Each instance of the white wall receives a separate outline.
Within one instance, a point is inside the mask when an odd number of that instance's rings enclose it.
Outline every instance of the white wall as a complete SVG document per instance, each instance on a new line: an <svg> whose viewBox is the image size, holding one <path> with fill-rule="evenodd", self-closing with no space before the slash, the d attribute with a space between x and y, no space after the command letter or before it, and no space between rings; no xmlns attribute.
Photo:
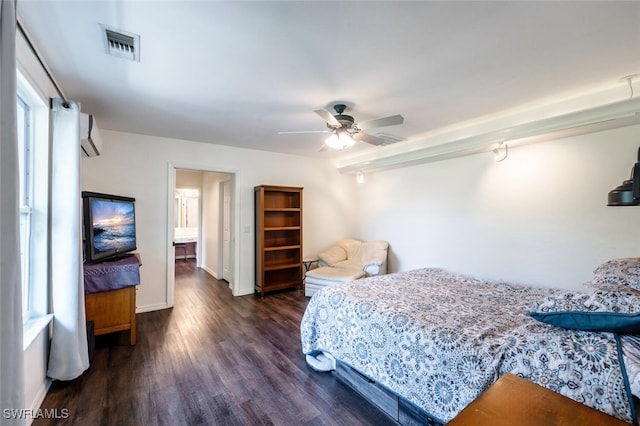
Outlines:
<svg viewBox="0 0 640 426"><path fill-rule="evenodd" d="M173 163L195 169L204 169L235 173L240 196L239 234L235 243L239 245L239 276L235 278L244 293L254 292L254 232L253 187L262 184L304 186L303 250L305 256L317 253L338 239L354 235L357 227L355 196L356 185L353 176L340 175L328 161L208 144L102 130L103 152L99 157L83 158L81 162L81 186L83 190L136 197L137 233L137 246L142 259L141 278L137 302L139 311L159 309L167 306L167 276L166 269L168 240L167 235L167 202L173 203L173 197L168 201L168 164Z"/></svg>
<svg viewBox="0 0 640 426"><path fill-rule="evenodd" d="M390 269L395 271L434 266L495 279L504 279L537 285L577 289L592 277L592 270L606 259L640 255L640 207L606 207L607 193L630 177L630 171L637 158L639 126L513 148L505 161L496 164L491 153L483 154L366 175L366 182L358 186L359 236L366 239L387 239L390 243Z"/></svg>
<svg viewBox="0 0 640 426"><path fill-rule="evenodd" d="M203 183L203 174L201 171L189 170L176 170L176 187L179 188L197 189L201 190Z"/></svg>

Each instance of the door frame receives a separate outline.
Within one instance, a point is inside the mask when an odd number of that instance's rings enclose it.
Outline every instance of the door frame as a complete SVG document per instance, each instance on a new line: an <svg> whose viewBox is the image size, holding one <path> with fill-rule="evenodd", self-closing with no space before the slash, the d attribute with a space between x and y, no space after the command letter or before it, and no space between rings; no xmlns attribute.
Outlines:
<svg viewBox="0 0 640 426"><path fill-rule="evenodd" d="M230 175L231 210L230 219L231 223L230 230L230 267L232 275L229 285L233 295L238 295L240 291L238 279L240 267L239 263L240 243L239 235L240 213L239 174L237 170L187 163L168 162L167 203L167 219L166 238L167 291L166 298L168 307L173 307L175 299L175 250L173 244L175 237L175 215L174 202L176 186L176 169L221 173Z"/></svg>

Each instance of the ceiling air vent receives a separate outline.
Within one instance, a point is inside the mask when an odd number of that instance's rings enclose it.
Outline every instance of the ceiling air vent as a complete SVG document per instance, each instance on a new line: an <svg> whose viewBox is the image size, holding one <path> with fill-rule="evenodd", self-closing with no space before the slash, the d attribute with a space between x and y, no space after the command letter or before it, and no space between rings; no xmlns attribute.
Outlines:
<svg viewBox="0 0 640 426"><path fill-rule="evenodd" d="M103 30L106 49L107 53L113 56L139 62L140 60L140 52L139 48L140 40L140 35L131 33L102 25L101 26Z"/></svg>
<svg viewBox="0 0 640 426"><path fill-rule="evenodd" d="M386 133L379 133L375 135L385 141L380 145L388 145L408 140L405 138Z"/></svg>

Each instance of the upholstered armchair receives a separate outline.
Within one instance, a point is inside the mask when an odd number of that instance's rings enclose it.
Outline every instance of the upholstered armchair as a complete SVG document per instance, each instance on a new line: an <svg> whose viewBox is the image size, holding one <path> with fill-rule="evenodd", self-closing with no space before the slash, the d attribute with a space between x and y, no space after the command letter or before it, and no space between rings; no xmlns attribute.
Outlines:
<svg viewBox="0 0 640 426"><path fill-rule="evenodd" d="M343 239L318 255L319 267L306 272L305 285L305 295L310 297L322 288L344 282L355 280L363 277L386 274L387 270L387 262L388 242L380 240L367 242L351 239Z"/></svg>
<svg viewBox="0 0 640 426"><path fill-rule="evenodd" d="M380 240L363 242L358 240L350 239L344 239L339 241L327 250L322 252L318 255L319 261L319 266L327 266L336 268L351 269L362 271L368 276L386 274L387 270L387 253L389 245L387 241Z"/></svg>

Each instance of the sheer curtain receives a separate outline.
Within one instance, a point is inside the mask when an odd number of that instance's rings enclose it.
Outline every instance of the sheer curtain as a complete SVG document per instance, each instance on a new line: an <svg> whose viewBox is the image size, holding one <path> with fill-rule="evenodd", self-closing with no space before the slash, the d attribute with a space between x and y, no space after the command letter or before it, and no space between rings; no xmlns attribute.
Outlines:
<svg viewBox="0 0 640 426"><path fill-rule="evenodd" d="M18 147L16 125L16 70L15 47L16 21L15 0L1 0L0 5L0 168L0 348L0 409L24 409L23 329L22 321L19 221L19 188ZM2 415L1 424L24 424L18 416L7 419Z"/></svg>
<svg viewBox="0 0 640 426"><path fill-rule="evenodd" d="M51 261L51 290L52 308L54 316L50 356L47 374L50 378L60 380L70 380L79 376L89 367L84 302L84 291L82 267L82 228L81 215L80 166L79 104L54 98L52 108L53 143L52 148L53 161L51 201L52 238Z"/></svg>

